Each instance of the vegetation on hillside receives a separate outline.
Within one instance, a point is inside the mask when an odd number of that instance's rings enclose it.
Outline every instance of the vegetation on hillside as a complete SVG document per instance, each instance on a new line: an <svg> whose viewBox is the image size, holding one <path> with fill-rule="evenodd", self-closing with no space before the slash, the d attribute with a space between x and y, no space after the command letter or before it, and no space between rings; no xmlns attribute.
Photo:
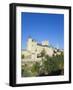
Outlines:
<svg viewBox="0 0 73 90"><path fill-rule="evenodd" d="M22 77L26 77L35 76L52 76L55 75L53 76L58 75L63 75L64 73L64 54L62 51L60 55L55 55L57 56L53 55L54 56L50 57L44 53L46 52L44 51L42 51L41 54L41 60L42 58L41 62L37 62L31 63L30 62L25 64L22 69Z"/></svg>

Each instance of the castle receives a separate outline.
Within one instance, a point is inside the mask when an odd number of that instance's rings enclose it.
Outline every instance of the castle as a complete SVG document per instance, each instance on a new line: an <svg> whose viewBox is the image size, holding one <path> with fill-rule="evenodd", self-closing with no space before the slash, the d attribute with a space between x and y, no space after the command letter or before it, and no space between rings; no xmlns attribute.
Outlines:
<svg viewBox="0 0 73 90"><path fill-rule="evenodd" d="M56 48L52 48L54 47L50 46L48 41L46 40L41 42L41 44L34 40L30 37L29 37L27 41L27 45L26 49L22 49L21 53L22 57L22 63L25 62L29 61L27 62L34 61L41 61L41 52L45 51L45 54L51 57L54 55L58 55L56 54L60 55L61 54L61 50L60 50Z"/></svg>

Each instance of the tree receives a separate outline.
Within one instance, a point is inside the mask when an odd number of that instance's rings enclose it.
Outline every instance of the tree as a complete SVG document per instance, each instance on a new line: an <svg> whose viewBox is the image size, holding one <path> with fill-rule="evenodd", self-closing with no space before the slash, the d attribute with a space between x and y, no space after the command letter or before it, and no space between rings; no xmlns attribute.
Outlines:
<svg viewBox="0 0 73 90"><path fill-rule="evenodd" d="M61 74L61 70L65 69L64 68L64 57L62 55L58 55L51 57L50 57L47 55L46 54L44 59L42 59L42 64L43 62L42 67L43 70L40 71L43 71L44 75L56 75Z"/></svg>
<svg viewBox="0 0 73 90"><path fill-rule="evenodd" d="M24 59L24 55L22 53L21 58Z"/></svg>
<svg viewBox="0 0 73 90"><path fill-rule="evenodd" d="M60 75L64 74L64 54L62 51L60 55L53 56L51 57L47 55L46 54L44 49L41 53L41 60L42 58L41 62L36 62L31 65L29 64L31 63L25 64L25 65L22 70L22 76L26 76L24 77L28 76L26 77L31 76L43 76L48 75L46 76L51 75Z"/></svg>
<svg viewBox="0 0 73 90"><path fill-rule="evenodd" d="M40 67L40 63L36 62L35 61L35 65L34 63L31 69L31 73L32 71L33 76L38 76L39 74Z"/></svg>

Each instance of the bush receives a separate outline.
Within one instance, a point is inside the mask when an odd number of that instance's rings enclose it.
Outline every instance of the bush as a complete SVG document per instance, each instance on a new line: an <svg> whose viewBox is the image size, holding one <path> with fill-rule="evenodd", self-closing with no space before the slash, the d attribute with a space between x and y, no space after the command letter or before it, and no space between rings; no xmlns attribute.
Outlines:
<svg viewBox="0 0 73 90"><path fill-rule="evenodd" d="M46 52L42 52L44 53L41 53L42 57L42 61L41 62L37 62L33 63L31 67L28 66L30 66L30 62L27 66L26 64L22 70L22 75L23 77L26 76L24 77L35 76L44 76L48 75L46 76L53 75L63 75L64 73L64 53L63 52L59 55L54 56L50 57L49 56L44 54Z"/></svg>
<svg viewBox="0 0 73 90"><path fill-rule="evenodd" d="M40 65L37 61L35 64L34 63L31 69L32 74L33 72L33 75L38 76L39 74Z"/></svg>
<svg viewBox="0 0 73 90"><path fill-rule="evenodd" d="M58 56L48 57L50 56L45 56L45 59L42 59L42 63L43 63L41 67L42 68L40 72L40 73L44 73L46 75L52 75L53 74L54 75L53 71L54 72L59 72L57 71L61 72L61 70L63 75L64 65L64 57L61 55L56 55ZM43 70L42 71L42 69L43 69Z"/></svg>

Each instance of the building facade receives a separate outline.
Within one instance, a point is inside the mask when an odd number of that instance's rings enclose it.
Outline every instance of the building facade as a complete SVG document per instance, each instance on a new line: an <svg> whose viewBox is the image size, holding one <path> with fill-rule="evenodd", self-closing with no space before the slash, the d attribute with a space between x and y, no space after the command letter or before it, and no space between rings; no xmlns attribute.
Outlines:
<svg viewBox="0 0 73 90"><path fill-rule="evenodd" d="M30 39L29 37L27 41L27 45L26 49L22 49L21 53L22 52L21 56L22 54L22 62L29 61L40 61L41 59L41 52L45 52L45 54L51 57L54 55L55 55L59 54L58 55L62 52L58 51L57 53L57 49L53 48L50 46L48 41L46 40L41 42L41 44L34 40L30 37Z"/></svg>

